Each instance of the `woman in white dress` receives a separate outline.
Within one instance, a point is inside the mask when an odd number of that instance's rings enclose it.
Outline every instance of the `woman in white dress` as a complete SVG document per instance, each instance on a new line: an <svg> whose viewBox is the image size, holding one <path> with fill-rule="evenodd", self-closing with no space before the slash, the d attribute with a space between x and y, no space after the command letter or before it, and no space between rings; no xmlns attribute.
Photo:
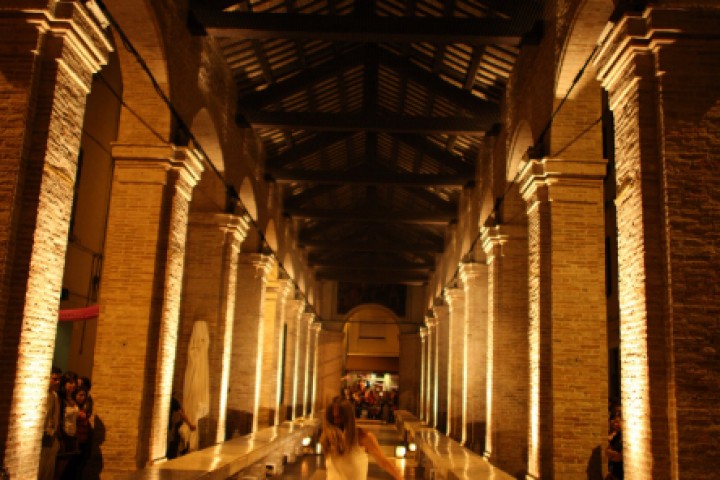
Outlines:
<svg viewBox="0 0 720 480"><path fill-rule="evenodd" d="M376 438L372 433L361 428L357 428L355 424L354 408L351 402L340 397L336 397L326 410L322 434L320 440L326 459L327 480L366 480L368 472L368 454L372 455L379 466L392 475L395 480L402 480L403 476L397 468L382 452Z"/></svg>

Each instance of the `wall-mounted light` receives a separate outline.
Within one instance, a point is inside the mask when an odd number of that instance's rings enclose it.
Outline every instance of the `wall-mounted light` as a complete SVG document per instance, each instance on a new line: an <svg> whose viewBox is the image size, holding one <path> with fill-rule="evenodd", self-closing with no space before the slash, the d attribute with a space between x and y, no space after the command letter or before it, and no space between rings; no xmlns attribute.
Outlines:
<svg viewBox="0 0 720 480"><path fill-rule="evenodd" d="M416 443L412 442L411 441L408 445L408 449L410 452L414 452L417 450L417 446Z"/></svg>
<svg viewBox="0 0 720 480"><path fill-rule="evenodd" d="M407 448L403 445L397 445L395 448L395 457L398 458L405 458L407 452Z"/></svg>

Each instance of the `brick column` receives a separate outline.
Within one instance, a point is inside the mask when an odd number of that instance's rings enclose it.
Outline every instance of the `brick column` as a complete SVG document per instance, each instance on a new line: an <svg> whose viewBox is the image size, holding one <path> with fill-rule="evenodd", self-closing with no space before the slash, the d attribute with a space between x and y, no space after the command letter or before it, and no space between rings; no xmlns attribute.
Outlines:
<svg viewBox="0 0 720 480"><path fill-rule="evenodd" d="M305 409L305 405L308 365L309 345L308 341L309 339L308 334L309 322L312 322L313 314L304 312L305 303L303 302L300 312L298 323L297 342L293 394L294 402L293 419L303 417Z"/></svg>
<svg viewBox="0 0 720 480"><path fill-rule="evenodd" d="M311 382L309 395L310 399L310 405L309 414L311 417L315 417L319 409L317 406L318 399L319 371L319 354L320 350L319 337L322 327L319 322L313 322L310 326L310 333L312 345L311 348L311 367L310 374Z"/></svg>
<svg viewBox="0 0 720 480"><path fill-rule="evenodd" d="M235 314L231 360L231 368L226 419L226 438L243 435L257 430L257 423L260 404L260 384L262 376L263 336L263 325L266 284L269 276L275 264L274 260L270 255L242 253L238 256Z"/></svg>
<svg viewBox="0 0 720 480"><path fill-rule="evenodd" d="M59 3L52 12L30 7L26 10L7 8L0 12L0 90L2 94L0 111L0 249L0 378L6 387L0 395L0 441L4 464L13 478L35 478L37 472L48 379L52 361L69 221L72 206L78 154L86 100L94 74L105 63L112 46L78 1Z"/></svg>
<svg viewBox="0 0 720 480"><path fill-rule="evenodd" d="M445 296L448 306L449 331L448 346L448 421L446 434L458 442L462 442L465 438L464 433L465 423L464 419L465 377L466 353L465 346L466 335L465 328L465 298L463 288L450 288L445 291Z"/></svg>
<svg viewBox="0 0 720 480"><path fill-rule="evenodd" d="M426 423L431 426L437 428L437 336L437 320L433 317L426 317L425 321L428 331L428 364L426 384L427 405L426 408Z"/></svg>
<svg viewBox="0 0 720 480"><path fill-rule="evenodd" d="M313 313L307 311L303 313L302 324L304 327L304 331L303 335L304 339L303 353L304 357L303 364L302 381L299 388L299 402L301 406L299 416L304 417L309 415L310 411L312 387L313 361L313 336L314 338L313 323L315 316Z"/></svg>
<svg viewBox="0 0 720 480"><path fill-rule="evenodd" d="M448 388L449 366L449 314L447 305L434 305L433 310L437 322L436 333L437 331L436 353L436 418L435 427L440 431L445 433L449 425L448 416Z"/></svg>
<svg viewBox="0 0 720 480"><path fill-rule="evenodd" d="M500 227L483 227L483 246L488 258L488 368L487 429L485 454L492 463L509 472L526 472L528 417L528 352L527 273L527 248L526 229L520 225L504 225Z"/></svg>
<svg viewBox="0 0 720 480"><path fill-rule="evenodd" d="M717 446L717 433L720 410L720 366L717 357L719 305L720 263L716 247L720 242L717 217L720 206L720 187L718 183L718 100L720 96L720 38L716 29L720 18L717 6L690 10L648 9L640 16L625 16L604 40L596 61L603 86L607 89L615 126L621 363L624 458L626 479L714 478L717 474L720 456Z"/></svg>
<svg viewBox="0 0 720 480"><path fill-rule="evenodd" d="M298 346L299 336L299 325L304 307L304 301L296 298L290 298L285 303L285 323L287 326L284 351L284 359L282 359L282 375L283 386L282 405L280 416L281 421L294 419L295 415L295 410L297 390L298 358L299 350Z"/></svg>
<svg viewBox="0 0 720 480"><path fill-rule="evenodd" d="M93 372L96 419L108 426L102 448L104 471L113 474L134 469L165 456L167 430L177 341L190 197L202 169L202 163L191 151L170 146L148 146L116 145L113 149L115 164L112 198L109 209L103 275ZM117 390L118 383L133 383L137 388Z"/></svg>
<svg viewBox="0 0 720 480"><path fill-rule="evenodd" d="M460 268L460 278L465 292L466 310L466 341L465 346L467 354L465 365L465 374L467 389L465 405L466 446L476 452L482 454L485 449L486 421L487 411L487 341L488 319L488 266L483 263L463 263Z"/></svg>
<svg viewBox="0 0 720 480"><path fill-rule="evenodd" d="M318 360L316 372L317 380L316 412L323 410L331 401L336 396L340 395L340 379L342 375L344 356L343 341L344 335L342 332L323 330L319 330L318 349Z"/></svg>
<svg viewBox="0 0 720 480"><path fill-rule="evenodd" d="M399 408L403 409L415 414L418 412L418 396L420 380L420 372L418 368L420 357L420 340L417 332L399 334L399 376L400 380L399 397Z"/></svg>
<svg viewBox="0 0 720 480"><path fill-rule="evenodd" d="M293 288L292 282L287 279L280 279L274 282L269 282L265 302L263 339L262 380L262 390L260 398L262 412L259 414L260 426L270 426L279 424L280 418L282 380L280 367L283 360L285 313L285 307L287 299Z"/></svg>
<svg viewBox="0 0 720 480"><path fill-rule="evenodd" d="M600 455L589 463L594 450L605 448L607 441L607 400L608 396L607 323L605 289L605 263L603 178L606 172L606 161L546 159L529 161L523 173L523 195L528 205L530 322L530 442L528 456L528 478L587 478L588 470L601 477L602 464Z"/></svg>
<svg viewBox="0 0 720 480"><path fill-rule="evenodd" d="M427 339L428 333L427 327L423 326L419 328L419 334L421 345L420 349L421 353L420 369L419 400L419 411L418 418L423 421L427 420L426 414L427 412L427 391L426 387L428 362L428 353L427 349L428 345Z"/></svg>
<svg viewBox="0 0 720 480"><path fill-rule="evenodd" d="M209 416L198 423L200 448L224 441L226 437L226 416L228 392L237 288L237 269L239 248L248 231L248 225L241 217L223 214L212 215L207 212L191 213L186 254L185 279L174 383L174 391L178 399L182 399L187 361L188 345L195 321L207 322L209 337L210 409Z"/></svg>

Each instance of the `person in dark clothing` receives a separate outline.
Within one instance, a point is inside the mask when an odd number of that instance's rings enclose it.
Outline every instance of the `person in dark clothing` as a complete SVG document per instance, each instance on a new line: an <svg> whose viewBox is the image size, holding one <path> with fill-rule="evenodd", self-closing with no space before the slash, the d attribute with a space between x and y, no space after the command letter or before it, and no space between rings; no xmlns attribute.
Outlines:
<svg viewBox="0 0 720 480"><path fill-rule="evenodd" d="M176 458L183 455L188 451L189 445L187 441L187 434L184 434L184 425L191 431L195 430L196 426L191 423L183 410L179 401L174 397L172 397L168 430L168 442L166 456L169 459Z"/></svg>
<svg viewBox="0 0 720 480"><path fill-rule="evenodd" d="M619 409L613 413L611 420L611 425L612 431L609 437L609 443L606 452L608 459L608 475L605 480L624 480L623 462L622 449L623 451L622 430L622 417Z"/></svg>

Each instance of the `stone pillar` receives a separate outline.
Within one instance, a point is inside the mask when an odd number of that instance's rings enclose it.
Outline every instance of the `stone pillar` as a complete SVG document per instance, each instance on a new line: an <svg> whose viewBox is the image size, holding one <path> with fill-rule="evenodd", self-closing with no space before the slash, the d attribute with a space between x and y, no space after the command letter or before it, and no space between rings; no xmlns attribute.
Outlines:
<svg viewBox="0 0 720 480"><path fill-rule="evenodd" d="M225 440L227 400L235 314L238 254L241 244L247 233L248 225L241 217L224 214L211 214L207 212L191 213L186 252L185 283L183 295L173 392L182 403L190 337L196 320L207 322L210 343L208 353L210 380L210 414L198 423L200 448Z"/></svg>
<svg viewBox="0 0 720 480"><path fill-rule="evenodd" d="M167 432L177 341L190 197L202 169L202 163L191 151L170 146L152 146L114 145L113 152L115 167L106 239L103 277L93 371L93 395L96 407L96 419L114 427L107 429L102 451L105 472L124 472L165 457ZM118 392L119 384L133 384L137 387Z"/></svg>
<svg viewBox="0 0 720 480"><path fill-rule="evenodd" d="M283 336L282 328L284 319L284 305L290 285L288 281L270 278L267 283L265 294L263 312L262 342L261 370L261 376L259 401L260 405L258 414L257 427L262 428L277 424L279 413L279 406L278 397L280 390L278 383L280 379L278 368Z"/></svg>
<svg viewBox="0 0 720 480"><path fill-rule="evenodd" d="M465 347L467 353L465 367L466 389L465 404L466 446L476 452L482 454L485 450L486 423L487 411L487 354L488 308L488 266L483 263L463 263L460 268L460 278L465 292L466 310L466 340Z"/></svg>
<svg viewBox="0 0 720 480"><path fill-rule="evenodd" d="M602 476L602 460L599 455L589 464L594 450L604 448L607 441L607 400L608 396L607 323L605 289L605 263L603 178L606 172L606 161L590 161L546 159L529 161L523 173L523 195L528 204L530 323L530 435L528 478L587 478L588 470Z"/></svg>
<svg viewBox="0 0 720 480"><path fill-rule="evenodd" d="M463 288L450 288L445 291L445 296L448 306L449 331L448 348L448 421L446 434L458 442L462 442L465 438L465 422L464 418L465 388L466 343L465 320L465 298Z"/></svg>
<svg viewBox="0 0 720 480"><path fill-rule="evenodd" d="M309 415L312 417L316 417L318 410L317 406L318 398L318 377L319 346L319 337L322 327L319 322L314 322L310 324L311 348L310 388L309 391L310 404Z"/></svg>
<svg viewBox="0 0 720 480"><path fill-rule="evenodd" d="M5 387L0 395L0 443L3 449L1 462L7 467L12 478L34 478L37 473L48 381L52 362L69 222L73 201L79 147L86 101L94 74L105 63L112 46L80 2L67 1L57 5L52 12L28 5L27 9L7 7L0 11L0 88L2 92L0 162L0 376Z"/></svg>
<svg viewBox="0 0 720 480"><path fill-rule="evenodd" d="M266 282L276 262L270 255L242 253L238 255L236 294L230 374L226 420L226 438L246 434L257 430L258 413L260 408L260 385L262 377L263 317L264 313Z"/></svg>
<svg viewBox="0 0 720 480"><path fill-rule="evenodd" d="M301 319L304 307L304 301L297 298L291 298L286 301L285 306L285 317L286 333L284 351L284 357L281 361L281 369L283 391L282 394L282 407L280 413L280 421L295 419L295 411L297 392L298 357L299 349L298 343L299 339L299 323ZM291 294L294 290L295 289L291 289Z"/></svg>
<svg viewBox="0 0 720 480"><path fill-rule="evenodd" d="M400 380L399 397L399 408L417 415L418 409L418 396L420 380L420 371L418 367L420 360L420 340L417 332L399 333L399 345L400 349L399 360L399 376Z"/></svg>
<svg viewBox="0 0 720 480"><path fill-rule="evenodd" d="M284 375L286 366L286 360L285 355L287 331L287 308L288 302L292 301L295 288L291 280L286 278L283 278L278 281L275 312L275 338L268 339L273 342L275 356L272 374L275 378L275 390L274 418L271 425L279 425L285 418L285 411L281 414L283 399Z"/></svg>
<svg viewBox="0 0 720 480"><path fill-rule="evenodd" d="M318 349L317 356L318 360L316 372L317 380L316 412L323 411L333 398L341 394L340 385L344 356L343 341L344 335L342 332L323 330L319 330Z"/></svg>
<svg viewBox="0 0 720 480"><path fill-rule="evenodd" d="M603 86L607 89L615 127L620 322L621 382L625 475L633 479L710 478L717 476L720 454L716 443L720 412L720 363L717 358L719 305L720 263L716 246L720 244L717 216L720 206L720 189L718 185L718 99L720 95L720 39L716 31L720 18L716 3L695 9L648 9L641 15L623 17L603 41L596 62Z"/></svg>
<svg viewBox="0 0 720 480"><path fill-rule="evenodd" d="M296 383L294 387L295 407L293 418L305 417L308 403L307 395L309 382L308 378L309 372L310 344L309 326L315 316L311 313L303 311L299 319L297 359L296 364Z"/></svg>
<svg viewBox="0 0 720 480"><path fill-rule="evenodd" d="M420 348L421 356L420 364L419 405L419 409L418 418L423 421L427 420L426 414L427 412L427 390L426 385L427 379L428 357L428 353L427 349L428 343L427 341L428 331L427 327L423 326L419 330L419 335L421 344Z"/></svg>
<svg viewBox="0 0 720 480"><path fill-rule="evenodd" d="M526 229L519 225L503 225L503 227L483 227L483 246L488 258L489 271L488 278L489 315L488 330L488 380L486 455L493 464L513 474L526 471L528 436L528 406L529 384L528 369L527 248Z"/></svg>
<svg viewBox="0 0 720 480"><path fill-rule="evenodd" d="M436 416L435 427L440 431L445 433L449 425L448 416L448 396L449 358L449 314L447 305L435 305L433 309L437 324L436 330L437 334L436 350Z"/></svg>
<svg viewBox="0 0 720 480"><path fill-rule="evenodd" d="M428 364L426 386L427 403L426 412L426 423L431 426L437 428L437 360L437 320L433 317L426 317L425 321L428 331Z"/></svg>

